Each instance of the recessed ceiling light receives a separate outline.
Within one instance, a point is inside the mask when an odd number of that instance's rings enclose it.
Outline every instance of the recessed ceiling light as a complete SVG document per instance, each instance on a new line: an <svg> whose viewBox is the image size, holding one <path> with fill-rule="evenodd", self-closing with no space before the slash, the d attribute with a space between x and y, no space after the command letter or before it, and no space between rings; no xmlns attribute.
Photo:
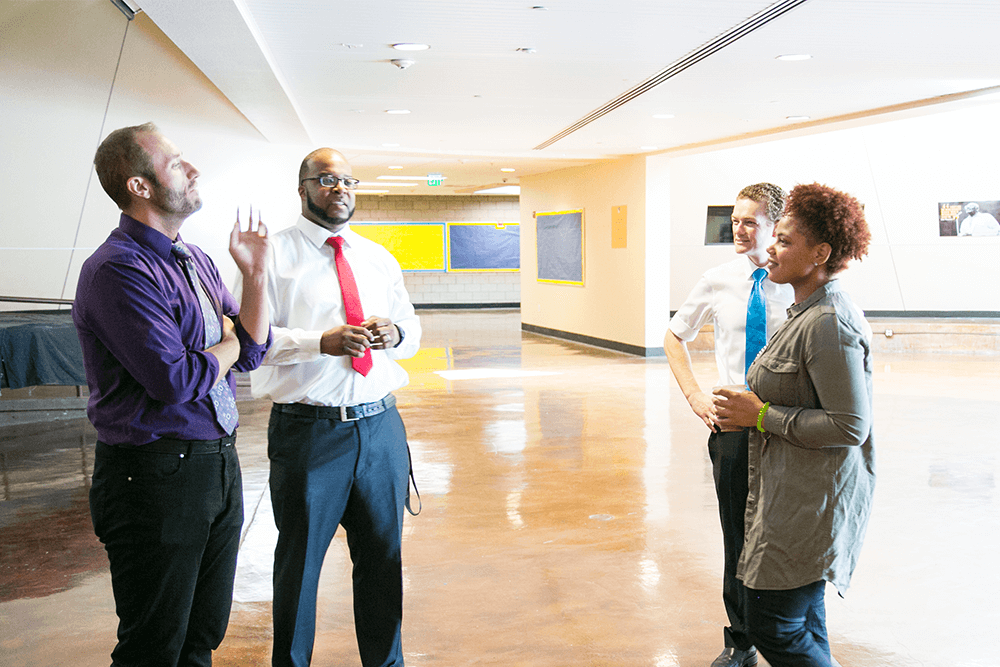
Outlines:
<svg viewBox="0 0 1000 667"><path fill-rule="evenodd" d="M812 59L812 56L808 54L785 54L777 56L776 57L777 60L786 61L802 61Z"/></svg>
<svg viewBox="0 0 1000 667"><path fill-rule="evenodd" d="M384 113L395 115L402 115L409 114L411 110L405 109L387 109Z"/></svg>
<svg viewBox="0 0 1000 667"><path fill-rule="evenodd" d="M501 172L510 173L515 171L515 168L505 167L500 169Z"/></svg>
<svg viewBox="0 0 1000 667"><path fill-rule="evenodd" d="M675 117L674 114L670 114L663 113L659 114L654 114L651 116L655 119L671 119Z"/></svg>
<svg viewBox="0 0 1000 667"><path fill-rule="evenodd" d="M399 170L403 169L403 166L397 165L391 165L387 167L390 170Z"/></svg>
<svg viewBox="0 0 1000 667"><path fill-rule="evenodd" d="M391 45L394 49L402 51L422 51L430 49L429 45L420 43L396 43Z"/></svg>
<svg viewBox="0 0 1000 667"><path fill-rule="evenodd" d="M792 115L786 117L786 120L793 121L802 121L809 120L811 117L807 115Z"/></svg>

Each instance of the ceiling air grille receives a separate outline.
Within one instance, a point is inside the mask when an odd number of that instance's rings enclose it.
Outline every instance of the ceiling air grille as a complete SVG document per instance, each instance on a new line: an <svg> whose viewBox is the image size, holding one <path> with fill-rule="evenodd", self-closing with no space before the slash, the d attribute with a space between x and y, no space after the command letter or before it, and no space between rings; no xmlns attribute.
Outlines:
<svg viewBox="0 0 1000 667"><path fill-rule="evenodd" d="M542 150L598 119L689 68L743 37L810 0L781 0L708 42L616 98L610 101L534 148L534 150Z"/></svg>

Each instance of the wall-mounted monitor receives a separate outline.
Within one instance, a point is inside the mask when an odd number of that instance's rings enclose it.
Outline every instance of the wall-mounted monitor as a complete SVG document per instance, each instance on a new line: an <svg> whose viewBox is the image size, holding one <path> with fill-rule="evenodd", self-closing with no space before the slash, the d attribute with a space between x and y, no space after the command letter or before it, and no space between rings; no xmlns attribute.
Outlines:
<svg viewBox="0 0 1000 667"><path fill-rule="evenodd" d="M727 206L707 206L707 215L705 239L705 245L730 245L733 243L732 222L731 218L734 208L731 204Z"/></svg>

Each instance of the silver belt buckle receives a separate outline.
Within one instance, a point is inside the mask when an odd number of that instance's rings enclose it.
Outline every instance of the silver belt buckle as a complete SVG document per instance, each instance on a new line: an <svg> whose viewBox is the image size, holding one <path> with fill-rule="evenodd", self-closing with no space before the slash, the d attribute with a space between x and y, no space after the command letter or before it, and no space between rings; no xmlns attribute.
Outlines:
<svg viewBox="0 0 1000 667"><path fill-rule="evenodd" d="M347 406L339 406L340 414L340 420L343 422L356 421L360 419L361 415L357 416L353 418L347 418Z"/></svg>

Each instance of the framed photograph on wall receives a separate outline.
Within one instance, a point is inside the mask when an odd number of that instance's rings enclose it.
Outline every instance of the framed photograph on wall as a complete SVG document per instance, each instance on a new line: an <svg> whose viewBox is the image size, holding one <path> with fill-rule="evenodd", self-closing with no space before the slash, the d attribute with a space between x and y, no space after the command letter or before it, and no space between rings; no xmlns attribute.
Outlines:
<svg viewBox="0 0 1000 667"><path fill-rule="evenodd" d="M1000 236L1000 200L978 200L976 201L939 202L939 235L943 237L948 236Z"/></svg>
<svg viewBox="0 0 1000 667"><path fill-rule="evenodd" d="M705 241L705 245L731 245L733 242L732 223L731 219L734 208L733 204L726 206L708 206L707 211Z"/></svg>

